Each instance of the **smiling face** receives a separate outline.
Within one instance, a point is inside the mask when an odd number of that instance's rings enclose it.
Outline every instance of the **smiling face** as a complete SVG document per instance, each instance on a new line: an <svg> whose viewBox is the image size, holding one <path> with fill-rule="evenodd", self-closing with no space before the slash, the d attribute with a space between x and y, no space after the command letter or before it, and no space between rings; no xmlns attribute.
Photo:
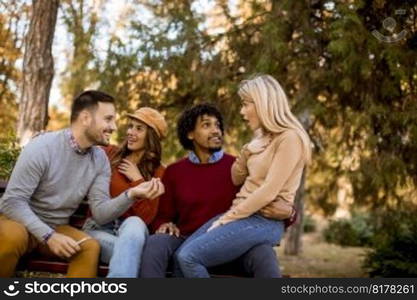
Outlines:
<svg viewBox="0 0 417 300"><path fill-rule="evenodd" d="M188 139L193 140L194 150L197 151L208 152L212 153L221 150L223 141L222 133L219 120L216 117L207 115L202 115L198 117L194 130L188 133Z"/></svg>
<svg viewBox="0 0 417 300"><path fill-rule="evenodd" d="M246 98L242 98L242 106L240 112L243 118L248 124L252 131L254 131L262 126L256 110L255 103L250 99Z"/></svg>
<svg viewBox="0 0 417 300"><path fill-rule="evenodd" d="M131 118L129 121L128 125L127 136L127 147L131 152L139 151L143 150L145 147L145 143L148 130L148 126L144 123L138 120Z"/></svg>
<svg viewBox="0 0 417 300"><path fill-rule="evenodd" d="M114 105L112 103L98 102L98 105L96 109L91 111L86 112L89 114L88 121L88 125L85 131L85 137L94 145L106 146L109 144L112 133L116 130L115 118L116 114Z"/></svg>

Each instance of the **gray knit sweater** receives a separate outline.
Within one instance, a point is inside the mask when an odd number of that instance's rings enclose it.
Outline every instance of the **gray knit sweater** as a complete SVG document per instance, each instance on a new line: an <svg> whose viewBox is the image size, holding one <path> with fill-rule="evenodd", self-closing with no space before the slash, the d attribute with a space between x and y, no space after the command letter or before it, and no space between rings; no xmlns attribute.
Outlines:
<svg viewBox="0 0 417 300"><path fill-rule="evenodd" d="M83 199L87 196L93 217L98 224L104 224L118 217L126 211L135 200L128 198L125 193L113 199L109 197L110 165L106 155L101 148L94 146L88 154L84 155L77 154L70 145L68 134L68 129L54 132L46 133L35 138L24 148L20 155L13 171L4 195L0 200L0 212L10 218L23 224L38 240L42 240L44 235L50 232L57 225L68 224L69 218L75 211Z"/></svg>

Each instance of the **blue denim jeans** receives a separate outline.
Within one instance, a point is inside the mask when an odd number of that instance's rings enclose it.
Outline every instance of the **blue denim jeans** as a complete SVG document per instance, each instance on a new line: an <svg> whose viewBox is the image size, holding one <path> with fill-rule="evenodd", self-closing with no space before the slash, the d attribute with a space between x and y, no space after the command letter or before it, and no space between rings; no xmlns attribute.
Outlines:
<svg viewBox="0 0 417 300"><path fill-rule="evenodd" d="M144 244L148 235L148 230L146 224L139 217L134 216L126 218L123 222L117 220L101 226L97 225L92 219L87 220L83 228L89 235L99 241L101 248L101 261L109 264L109 272L107 277L112 278L135 278L138 276L141 257Z"/></svg>
<svg viewBox="0 0 417 300"><path fill-rule="evenodd" d="M176 262L179 266L184 277L190 278L197 277L205 278L210 276L206 268L218 265L234 260L253 247L260 244L267 244L274 246L279 242L284 231L284 225L282 221L271 220L256 214L249 217L231 222L207 232L212 223L220 217L218 216L210 220L200 228L186 240L176 252Z"/></svg>

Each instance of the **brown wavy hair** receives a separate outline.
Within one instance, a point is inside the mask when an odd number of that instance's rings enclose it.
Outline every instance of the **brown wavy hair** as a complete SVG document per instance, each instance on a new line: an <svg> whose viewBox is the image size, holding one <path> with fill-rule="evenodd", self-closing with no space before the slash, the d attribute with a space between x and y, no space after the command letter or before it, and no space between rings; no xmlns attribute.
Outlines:
<svg viewBox="0 0 417 300"><path fill-rule="evenodd" d="M146 136L145 138L144 153L141 159L138 163L137 166L146 182L151 179L155 173L156 169L161 165L161 143L160 139L154 129L142 122L147 128ZM119 148L114 153L110 154L110 161L112 169L117 167L123 159L133 152L127 148L127 137Z"/></svg>

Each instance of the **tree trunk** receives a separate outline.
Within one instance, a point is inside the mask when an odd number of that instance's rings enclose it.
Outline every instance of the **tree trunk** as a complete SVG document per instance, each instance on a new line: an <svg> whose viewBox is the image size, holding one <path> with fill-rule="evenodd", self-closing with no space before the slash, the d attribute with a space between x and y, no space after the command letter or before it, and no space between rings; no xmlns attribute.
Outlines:
<svg viewBox="0 0 417 300"><path fill-rule="evenodd" d="M52 52L52 46L59 4L59 0L33 0L31 21L25 43L25 51L23 65L23 79L21 99L19 106L18 135L21 145L25 145L34 133L38 132L46 127L48 120L48 106L50 90L54 72Z"/></svg>
<svg viewBox="0 0 417 300"><path fill-rule="evenodd" d="M286 236L284 252L287 255L299 255L302 251L302 242L301 237L303 232L303 228L304 204L303 200L305 192L305 176L306 170L304 168L301 181L300 186L297 191L294 202L295 207L298 213L298 216L296 221L293 225L289 227Z"/></svg>
<svg viewBox="0 0 417 300"><path fill-rule="evenodd" d="M304 168L300 184L295 196L294 203L296 209L298 213L297 221L291 226L289 228L286 234L284 253L287 255L299 255L302 251L302 242L301 238L303 233L304 204L305 189L306 173L306 168ZM311 122L310 113L308 109L306 109L297 116L306 131L311 127Z"/></svg>

